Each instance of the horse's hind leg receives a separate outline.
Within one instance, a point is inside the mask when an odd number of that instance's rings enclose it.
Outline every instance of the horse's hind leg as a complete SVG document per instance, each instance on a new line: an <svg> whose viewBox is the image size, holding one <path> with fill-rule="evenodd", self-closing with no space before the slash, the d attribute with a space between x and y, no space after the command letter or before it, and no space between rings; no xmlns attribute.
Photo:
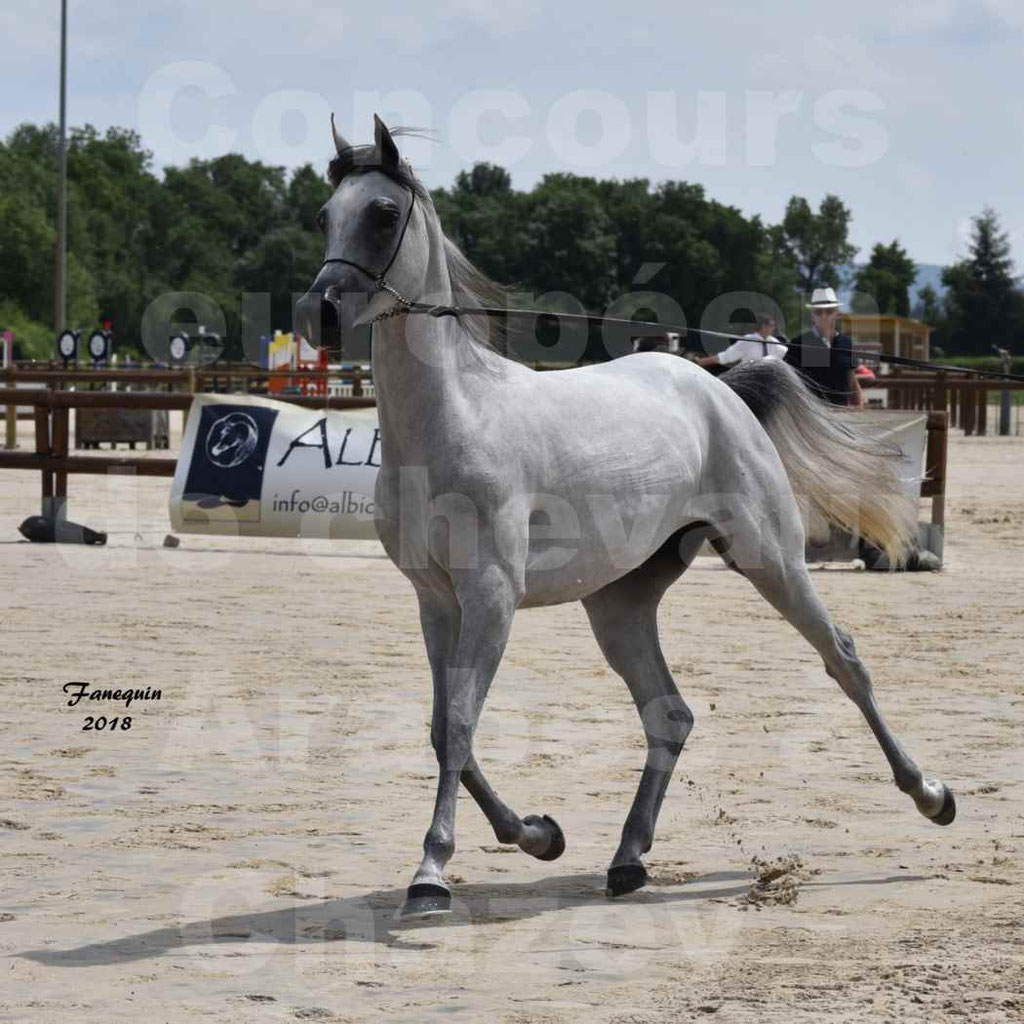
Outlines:
<svg viewBox="0 0 1024 1024"><path fill-rule="evenodd" d="M832 622L831 617L815 590L804 560L802 531L788 530L779 532L770 528L768 523L742 517L729 526L727 561L751 581L761 594L806 638L822 657L826 670L859 709L873 732L890 765L898 788L911 796L920 812L936 824L947 825L954 820L956 808L952 792L941 782L927 779L887 726L877 705L868 671L857 655L851 636Z"/></svg>
<svg viewBox="0 0 1024 1024"><path fill-rule="evenodd" d="M611 897L628 893L646 884L646 871L640 858L651 848L656 821L674 767L693 723L692 713L680 695L664 660L657 633L657 608L668 585L686 568L701 543L704 534L694 531L681 538L677 535L644 565L583 600L595 635L610 666L623 678L629 688L645 729L648 756L635 797L623 829L621 841L608 872L607 891Z"/></svg>

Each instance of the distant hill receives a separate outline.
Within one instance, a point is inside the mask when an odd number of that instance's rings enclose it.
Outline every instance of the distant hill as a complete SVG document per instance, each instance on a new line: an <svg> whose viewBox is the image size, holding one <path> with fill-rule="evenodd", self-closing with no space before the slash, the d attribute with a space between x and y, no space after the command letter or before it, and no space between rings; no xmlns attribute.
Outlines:
<svg viewBox="0 0 1024 1024"><path fill-rule="evenodd" d="M916 300L917 295L922 288L930 284L937 294L941 296L946 292L941 280L941 275L944 268L942 265L928 264L917 264L917 275L911 296L912 305Z"/></svg>

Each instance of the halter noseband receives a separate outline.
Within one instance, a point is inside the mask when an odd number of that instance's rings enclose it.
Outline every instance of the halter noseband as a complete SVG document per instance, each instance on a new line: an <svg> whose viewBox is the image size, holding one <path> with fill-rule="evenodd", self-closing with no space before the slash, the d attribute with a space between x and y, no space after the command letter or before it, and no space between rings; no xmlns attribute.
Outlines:
<svg viewBox="0 0 1024 1024"><path fill-rule="evenodd" d="M321 268L332 263L339 263L351 266L372 280L377 292L384 291L396 298L403 308L396 307L376 316L369 323L399 315L416 304L412 301L407 299L387 281L386 277L400 251L416 200L415 194L410 192L410 201L401 230L391 255L382 271L374 273L355 261L338 257L324 259Z"/></svg>

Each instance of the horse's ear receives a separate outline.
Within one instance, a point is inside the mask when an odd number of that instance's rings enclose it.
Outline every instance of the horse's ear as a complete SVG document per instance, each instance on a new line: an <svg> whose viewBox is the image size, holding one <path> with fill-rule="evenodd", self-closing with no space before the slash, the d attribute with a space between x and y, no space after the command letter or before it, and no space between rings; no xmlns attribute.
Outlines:
<svg viewBox="0 0 1024 1024"><path fill-rule="evenodd" d="M338 153L340 153L351 148L350 144L341 136L336 127L333 111L331 114L331 127L334 144Z"/></svg>
<svg viewBox="0 0 1024 1024"><path fill-rule="evenodd" d="M374 115L376 148L384 166L397 167L400 159L398 150L387 127L377 114Z"/></svg>

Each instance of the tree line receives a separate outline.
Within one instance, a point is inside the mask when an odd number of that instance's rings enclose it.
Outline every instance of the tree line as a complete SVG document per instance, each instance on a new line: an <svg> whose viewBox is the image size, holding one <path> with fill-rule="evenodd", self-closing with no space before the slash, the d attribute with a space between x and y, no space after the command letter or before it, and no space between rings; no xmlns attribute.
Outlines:
<svg viewBox="0 0 1024 1024"><path fill-rule="evenodd" d="M853 284L856 308L919 316L937 327L936 339L948 353L987 354L994 342L1013 349L1024 335L1024 296L1014 276L1009 243L991 209L976 216L968 256L943 271L944 296L928 288L911 304L916 267L897 239L874 246L869 261L848 280L856 249L849 241L851 213L838 196L827 195L815 209L801 196L790 199L780 224L770 224L710 198L701 185L682 181L605 180L565 173L546 174L530 191L514 190L507 170L482 162L431 194L447 233L484 272L550 308L567 308L565 294L589 312L603 312L627 294L641 292L666 296L695 327L714 299L729 292L755 293L773 299L793 334L801 328L803 296L817 286ZM270 327L291 329L293 294L305 291L323 259L315 215L331 193L322 173L308 164L292 172L233 154L155 172L138 135L128 129L83 127L70 131L68 163L68 325L88 330L106 318L112 322L119 350L139 349L143 312L159 294L192 291L206 295L225 312L228 356L240 357L242 293L270 294ZM57 128L24 124L0 143L0 328L14 330L22 358L47 358L53 349L53 273L55 248ZM624 313L651 314L664 308L640 306ZM601 357L599 340L586 354Z"/></svg>

